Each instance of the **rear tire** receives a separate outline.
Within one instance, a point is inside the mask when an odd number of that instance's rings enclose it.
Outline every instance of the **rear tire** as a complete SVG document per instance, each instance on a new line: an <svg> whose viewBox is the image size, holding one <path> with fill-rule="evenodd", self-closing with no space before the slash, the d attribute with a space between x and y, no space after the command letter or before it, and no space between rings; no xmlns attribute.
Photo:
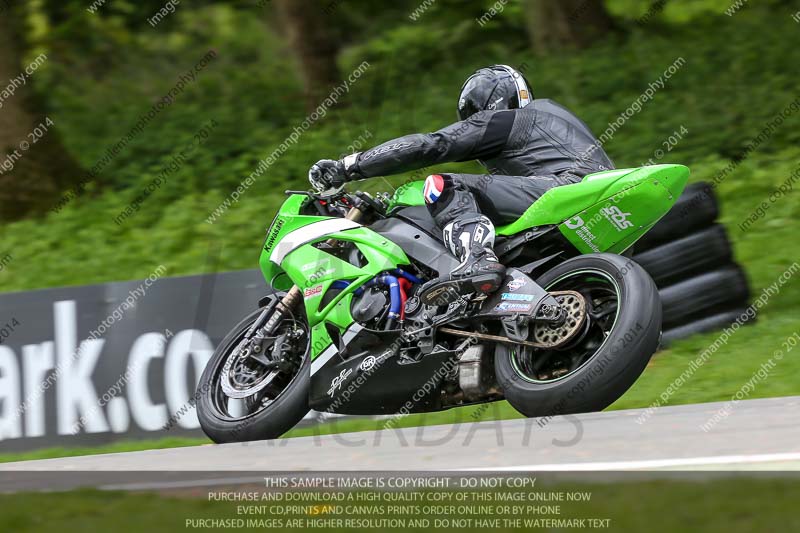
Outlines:
<svg viewBox="0 0 800 533"><path fill-rule="evenodd" d="M598 348L590 348L585 360L565 375L550 380L533 378L522 370L517 350L513 345L497 344L495 356L495 369L497 378L506 398L513 407L526 416L552 416L573 413L599 411L610 405L627 391L641 374L658 347L661 331L661 307L658 291L650 276L635 262L622 256L610 254L591 254L570 259L542 275L537 282L548 290L562 290L572 280L576 283L581 275L600 281L604 278L617 296L616 314L607 336L603 337L605 329L590 335L592 329L588 329L583 341L589 346L592 338L604 338ZM559 357L558 350L536 350L535 357ZM596 318L590 328L607 324L610 318ZM599 305L593 302L591 309L599 309Z"/></svg>
<svg viewBox="0 0 800 533"><path fill-rule="evenodd" d="M310 364L310 342L307 341L301 364L297 372L286 386L268 406L252 414L236 418L225 412L219 406L215 395L224 394L218 390L220 369L225 363L232 350L238 345L247 331L263 310L259 309L240 322L221 342L208 362L200 380L197 393L198 400L197 412L201 427L208 437L216 443L238 442L278 438L302 420L309 410Z"/></svg>

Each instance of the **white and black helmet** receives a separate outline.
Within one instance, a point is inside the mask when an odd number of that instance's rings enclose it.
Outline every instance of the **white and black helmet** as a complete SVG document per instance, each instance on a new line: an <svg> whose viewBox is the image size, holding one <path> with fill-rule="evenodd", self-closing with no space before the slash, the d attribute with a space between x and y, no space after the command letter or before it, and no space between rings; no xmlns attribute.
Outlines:
<svg viewBox="0 0 800 533"><path fill-rule="evenodd" d="M494 65L478 70L466 80L461 89L458 105L458 116L462 121L479 111L484 110L515 109L526 107L534 98L527 81L521 73L508 65Z"/></svg>

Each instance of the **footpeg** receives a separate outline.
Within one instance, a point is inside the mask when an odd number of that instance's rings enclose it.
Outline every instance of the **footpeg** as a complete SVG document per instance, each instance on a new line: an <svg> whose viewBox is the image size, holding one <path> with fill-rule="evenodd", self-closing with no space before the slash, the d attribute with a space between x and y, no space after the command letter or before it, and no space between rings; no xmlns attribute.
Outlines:
<svg viewBox="0 0 800 533"><path fill-rule="evenodd" d="M452 280L445 278L439 278L426 283L420 290L419 299L424 305L435 306L447 305L466 295L475 294L476 296L472 301L484 299L499 288L502 283L502 277L492 274L486 274L463 280Z"/></svg>

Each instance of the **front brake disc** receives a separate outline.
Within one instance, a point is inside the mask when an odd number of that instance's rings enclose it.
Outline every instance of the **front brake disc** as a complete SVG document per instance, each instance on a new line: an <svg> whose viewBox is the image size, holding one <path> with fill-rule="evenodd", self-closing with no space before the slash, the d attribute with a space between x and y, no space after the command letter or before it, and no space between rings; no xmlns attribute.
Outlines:
<svg viewBox="0 0 800 533"><path fill-rule="evenodd" d="M251 396L259 392L272 382L278 372L272 371L264 372L263 369L249 367L248 360L250 353L249 340L245 339L228 356L220 376L220 385L225 395L230 398L239 399Z"/></svg>

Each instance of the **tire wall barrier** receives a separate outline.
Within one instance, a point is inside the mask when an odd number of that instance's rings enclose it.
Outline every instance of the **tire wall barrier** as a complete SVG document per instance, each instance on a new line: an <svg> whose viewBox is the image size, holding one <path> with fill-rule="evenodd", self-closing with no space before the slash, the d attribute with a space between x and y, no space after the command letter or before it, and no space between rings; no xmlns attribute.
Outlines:
<svg viewBox="0 0 800 533"><path fill-rule="evenodd" d="M749 285L745 272L734 260L732 247L725 228L716 222L719 215L719 204L710 186L703 182L690 184L670 211L635 245L633 258L651 275L659 289L663 308L663 332L662 345L696 334L724 328L731 324L747 308L750 295Z"/></svg>

